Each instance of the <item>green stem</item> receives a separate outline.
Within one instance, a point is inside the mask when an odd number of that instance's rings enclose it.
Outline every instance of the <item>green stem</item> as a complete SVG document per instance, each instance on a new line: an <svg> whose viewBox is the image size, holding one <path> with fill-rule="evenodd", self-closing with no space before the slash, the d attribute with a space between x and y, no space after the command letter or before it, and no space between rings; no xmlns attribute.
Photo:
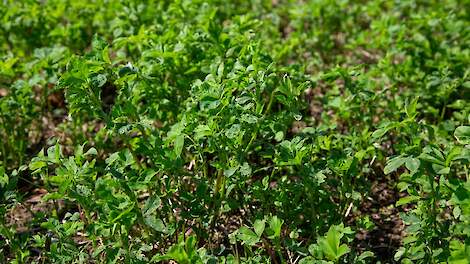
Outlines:
<svg viewBox="0 0 470 264"><path fill-rule="evenodd" d="M274 95L276 91L277 90L274 90L271 95L266 109L264 115L266 115L270 112L274 99Z"/></svg>
<svg viewBox="0 0 470 264"><path fill-rule="evenodd" d="M253 143L256 138L260 128L259 124L258 124L255 130L252 134L252 136L244 151L245 155L251 147ZM274 99L274 97L276 90L274 90L271 95L267 106L263 115L265 117L270 112ZM263 110L259 111L262 112L262 111Z"/></svg>
<svg viewBox="0 0 470 264"><path fill-rule="evenodd" d="M259 126L257 126L255 130L252 134L252 136L244 151L245 155L251 147L255 139L256 139L259 128Z"/></svg>
<svg viewBox="0 0 470 264"><path fill-rule="evenodd" d="M220 168L217 173L217 177L215 185L214 193L214 197L212 205L213 216L210 222L210 230L214 230L216 222L219 216L220 210L221 202L223 198L223 194L225 190L225 181L222 168L221 170ZM216 232L212 232L213 235Z"/></svg>
<svg viewBox="0 0 470 264"><path fill-rule="evenodd" d="M433 229L436 231L438 231L437 226L437 213L436 202L438 199L438 191L436 191L434 185L435 185L434 178L431 173L428 178L431 186L431 191L432 195L431 200L432 203L431 208L432 217L431 218Z"/></svg>

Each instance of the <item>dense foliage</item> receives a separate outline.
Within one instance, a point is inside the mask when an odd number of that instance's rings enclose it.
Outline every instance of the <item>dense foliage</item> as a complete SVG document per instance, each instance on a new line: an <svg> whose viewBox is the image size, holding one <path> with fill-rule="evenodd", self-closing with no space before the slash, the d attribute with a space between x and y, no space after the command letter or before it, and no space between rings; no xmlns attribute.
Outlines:
<svg viewBox="0 0 470 264"><path fill-rule="evenodd" d="M0 263L151 263L171 260L182 263L470 263L470 3L466 0L427 1L291 0L174 0L122 0L4 0L0 5Z"/></svg>

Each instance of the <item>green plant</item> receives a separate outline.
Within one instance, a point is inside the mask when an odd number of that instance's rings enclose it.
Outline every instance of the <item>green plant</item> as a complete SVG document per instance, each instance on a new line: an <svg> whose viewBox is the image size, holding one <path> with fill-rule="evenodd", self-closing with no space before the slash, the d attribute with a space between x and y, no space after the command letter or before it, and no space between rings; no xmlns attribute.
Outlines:
<svg viewBox="0 0 470 264"><path fill-rule="evenodd" d="M181 263L389 263L468 263L469 241L469 144L470 100L468 18L465 1L360 1L184 0L172 1L86 0L4 1L0 11L0 263L140 263L174 261Z"/></svg>

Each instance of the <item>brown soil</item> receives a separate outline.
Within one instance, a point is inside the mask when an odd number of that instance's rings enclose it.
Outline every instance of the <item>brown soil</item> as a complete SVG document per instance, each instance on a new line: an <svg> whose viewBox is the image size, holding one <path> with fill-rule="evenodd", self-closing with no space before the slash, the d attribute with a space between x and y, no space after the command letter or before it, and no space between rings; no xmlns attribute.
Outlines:
<svg viewBox="0 0 470 264"><path fill-rule="evenodd" d="M384 263L389 263L384 261L390 261L397 249L401 246L403 237L405 236L405 226L400 218L399 213L403 210L395 205L396 201L403 195L396 190L392 185L395 181L384 179L374 181L371 187L371 194L362 203L353 222L357 221L357 217L369 216L374 225L371 230L361 229L356 233L355 241L356 247L360 252L370 250L374 252L377 259Z"/></svg>

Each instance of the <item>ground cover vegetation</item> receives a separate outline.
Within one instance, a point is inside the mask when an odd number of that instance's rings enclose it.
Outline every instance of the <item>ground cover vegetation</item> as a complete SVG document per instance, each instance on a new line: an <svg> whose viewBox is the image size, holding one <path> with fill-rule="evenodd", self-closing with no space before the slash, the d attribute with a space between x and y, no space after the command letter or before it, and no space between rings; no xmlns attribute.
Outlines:
<svg viewBox="0 0 470 264"><path fill-rule="evenodd" d="M423 1L295 0L175 0L118 1L114 0L3 0L0 6L0 263L10 263L444 263L470 263L470 11L469 0Z"/></svg>

